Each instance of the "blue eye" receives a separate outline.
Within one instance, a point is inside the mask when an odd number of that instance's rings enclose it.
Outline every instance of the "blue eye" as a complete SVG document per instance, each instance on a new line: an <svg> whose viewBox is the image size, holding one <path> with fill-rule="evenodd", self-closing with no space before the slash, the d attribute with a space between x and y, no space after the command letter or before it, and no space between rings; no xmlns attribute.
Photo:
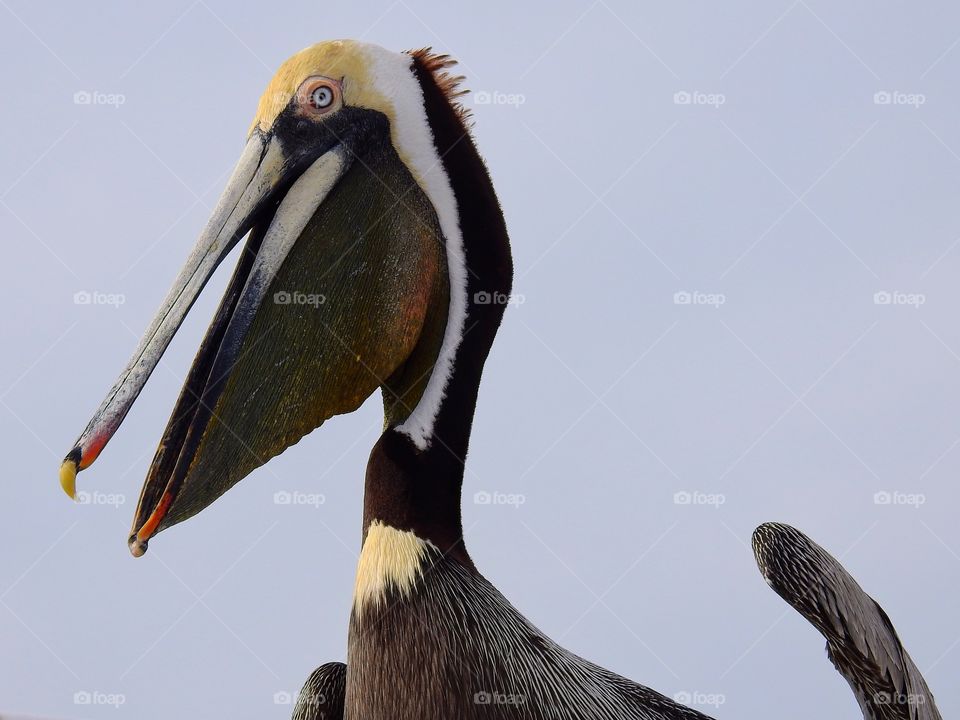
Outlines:
<svg viewBox="0 0 960 720"><path fill-rule="evenodd" d="M331 106L334 100L334 92L329 86L321 85L314 89L310 95L310 102L313 107L320 110L326 109Z"/></svg>

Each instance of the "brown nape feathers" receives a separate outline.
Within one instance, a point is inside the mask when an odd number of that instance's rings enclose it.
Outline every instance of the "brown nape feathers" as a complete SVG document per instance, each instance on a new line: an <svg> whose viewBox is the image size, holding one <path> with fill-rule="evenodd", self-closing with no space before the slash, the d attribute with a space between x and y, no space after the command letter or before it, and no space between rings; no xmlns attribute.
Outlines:
<svg viewBox="0 0 960 720"><path fill-rule="evenodd" d="M468 89L461 87L461 83L465 80L465 76L452 74L447 70L457 65L457 60L447 54L433 54L431 46L405 52L413 57L429 71L440 89L457 114L460 120L468 130L473 126L471 109L465 108L459 98L469 93Z"/></svg>

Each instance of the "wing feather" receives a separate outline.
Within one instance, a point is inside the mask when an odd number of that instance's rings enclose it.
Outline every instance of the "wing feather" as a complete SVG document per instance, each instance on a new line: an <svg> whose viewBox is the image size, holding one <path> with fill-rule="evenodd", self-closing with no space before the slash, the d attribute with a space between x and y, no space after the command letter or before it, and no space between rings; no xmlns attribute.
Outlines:
<svg viewBox="0 0 960 720"><path fill-rule="evenodd" d="M851 686L867 720L942 720L935 701L921 673L907 652L886 612L860 586L841 564L819 545L791 526L777 523L767 523L757 528L753 536L753 549L761 573L770 586L825 636L829 658Z"/></svg>

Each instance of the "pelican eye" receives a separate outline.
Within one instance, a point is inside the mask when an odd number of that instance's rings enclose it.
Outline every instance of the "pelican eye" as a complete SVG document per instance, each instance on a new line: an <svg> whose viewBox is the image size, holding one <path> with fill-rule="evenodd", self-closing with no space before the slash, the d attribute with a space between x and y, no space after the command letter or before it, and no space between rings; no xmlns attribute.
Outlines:
<svg viewBox="0 0 960 720"><path fill-rule="evenodd" d="M334 95L333 91L329 86L321 85L314 89L310 96L310 102L313 107L320 110L328 108L334 102Z"/></svg>
<svg viewBox="0 0 960 720"><path fill-rule="evenodd" d="M320 76L306 79L301 85L297 93L298 102L302 111L316 115L321 115L333 111L339 106L341 98L341 87L335 80Z"/></svg>

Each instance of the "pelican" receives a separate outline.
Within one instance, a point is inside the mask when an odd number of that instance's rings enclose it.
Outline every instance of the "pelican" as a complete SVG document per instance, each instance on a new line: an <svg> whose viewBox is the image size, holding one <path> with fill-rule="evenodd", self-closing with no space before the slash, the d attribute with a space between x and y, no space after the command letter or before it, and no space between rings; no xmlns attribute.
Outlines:
<svg viewBox="0 0 960 720"><path fill-rule="evenodd" d="M464 544L460 505L465 461L483 368L513 286L508 233L492 182L470 134L451 58L424 50L400 54L358 41L332 41L309 47L284 62L260 99L242 156L192 253L128 364L61 465L60 484L73 496L77 472L89 467L114 435L216 265L246 235L246 245L171 415L143 486L127 543L138 557L158 533L200 512L245 476L335 415L354 411L379 387L383 396L385 429L371 451L366 473L361 548L353 593L346 666L335 663L319 667L300 693L295 718L338 717L356 720L507 718L690 720L707 716L576 656L542 634L477 570Z"/></svg>

